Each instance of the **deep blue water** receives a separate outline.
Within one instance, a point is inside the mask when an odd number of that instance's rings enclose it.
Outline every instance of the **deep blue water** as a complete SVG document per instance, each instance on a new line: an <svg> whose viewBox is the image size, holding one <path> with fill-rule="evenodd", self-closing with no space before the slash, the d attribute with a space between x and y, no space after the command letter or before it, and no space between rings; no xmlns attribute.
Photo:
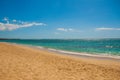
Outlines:
<svg viewBox="0 0 120 80"><path fill-rule="evenodd" d="M120 39L48 39L32 40L14 40L10 39L12 40L0 40L0 42L9 42L21 44L24 44L36 46L42 46L48 48L52 48L62 50L77 52L83 52L87 53L85 52L92 54L106 54L115 55L119 55L120 57Z"/></svg>

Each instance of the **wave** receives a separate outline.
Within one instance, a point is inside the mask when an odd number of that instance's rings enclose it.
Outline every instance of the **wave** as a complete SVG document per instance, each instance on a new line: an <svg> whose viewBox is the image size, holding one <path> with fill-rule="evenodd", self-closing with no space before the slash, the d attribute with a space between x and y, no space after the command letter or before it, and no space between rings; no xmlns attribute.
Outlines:
<svg viewBox="0 0 120 80"><path fill-rule="evenodd" d="M41 46L29 45L31 44L27 45L29 44L25 44L11 43L9 41L10 44L16 45L20 45L34 48L39 49L46 50L54 52L61 54L72 55L70 56L84 57L89 57L103 59L115 59L120 60L120 56L116 55L106 54L107 53L99 54L100 53L92 54L84 52L76 52L68 51L57 49L52 48L48 48ZM8 43L8 42L4 42L4 43Z"/></svg>

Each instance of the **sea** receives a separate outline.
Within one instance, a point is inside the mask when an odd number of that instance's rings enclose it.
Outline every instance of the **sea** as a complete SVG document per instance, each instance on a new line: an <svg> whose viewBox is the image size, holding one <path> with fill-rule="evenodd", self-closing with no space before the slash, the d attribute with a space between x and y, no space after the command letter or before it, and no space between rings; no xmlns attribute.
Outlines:
<svg viewBox="0 0 120 80"><path fill-rule="evenodd" d="M7 42L19 44L29 45L32 46L43 47L47 49L49 48L52 49L65 51L74 52L81 53L81 51L84 55L84 53L91 54L109 55L113 55L120 56L120 38L114 38L112 39L4 39L0 40L0 42Z"/></svg>

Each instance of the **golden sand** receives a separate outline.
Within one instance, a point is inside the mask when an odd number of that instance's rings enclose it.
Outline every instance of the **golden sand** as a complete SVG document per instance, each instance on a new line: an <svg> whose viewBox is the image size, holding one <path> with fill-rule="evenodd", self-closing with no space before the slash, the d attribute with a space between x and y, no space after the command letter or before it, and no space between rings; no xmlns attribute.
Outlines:
<svg viewBox="0 0 120 80"><path fill-rule="evenodd" d="M56 54L53 52L52 52L45 50L41 50L33 48L20 45L15 45L7 43L0 43L0 80L120 80L120 61L112 60L104 60L96 59L78 58L64 55Z"/></svg>

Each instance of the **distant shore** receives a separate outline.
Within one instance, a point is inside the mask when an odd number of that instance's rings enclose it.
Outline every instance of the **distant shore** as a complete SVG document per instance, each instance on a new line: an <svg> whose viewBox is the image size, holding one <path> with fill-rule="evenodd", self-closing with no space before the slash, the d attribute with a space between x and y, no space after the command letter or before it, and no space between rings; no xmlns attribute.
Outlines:
<svg viewBox="0 0 120 80"><path fill-rule="evenodd" d="M30 47L22 45L16 44L6 43L1 42L0 45L0 79L3 80L15 80L20 79L27 80L25 79L32 80L105 80L103 79L110 80L119 80L120 78L120 63L118 59L114 59L114 58L107 59L103 57L103 60L100 56L100 60L98 57L89 57L89 55L85 57L85 55L80 55L82 57L75 57L78 56L76 53L76 56L70 56L74 54L72 54L68 55L68 54L69 53L52 50L49 49L49 50L42 48L41 49L34 47ZM60 53L58 52L67 54L67 55L56 54L56 53Z"/></svg>

